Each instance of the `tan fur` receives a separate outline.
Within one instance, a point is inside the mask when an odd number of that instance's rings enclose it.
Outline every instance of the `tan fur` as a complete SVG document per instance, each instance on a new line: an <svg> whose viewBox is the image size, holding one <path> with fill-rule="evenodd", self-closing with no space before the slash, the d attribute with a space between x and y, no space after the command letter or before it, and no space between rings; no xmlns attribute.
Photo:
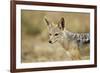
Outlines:
<svg viewBox="0 0 100 73"><path fill-rule="evenodd" d="M78 47L76 43L74 42L70 42L68 51L69 51L73 60L77 60L81 59L80 54L79 48Z"/></svg>
<svg viewBox="0 0 100 73"><path fill-rule="evenodd" d="M64 35L64 32L67 30L64 30L64 18L62 18L57 25L59 25L55 27L55 25L54 27L52 23L50 23L46 18L45 20L47 24L49 29L48 28L49 32L49 36L50 40L49 38L49 43L54 44L52 43L59 42L60 43L62 47L66 50L67 57L69 57L71 61L72 60L80 60L81 58L80 51L78 47L78 45L74 40L70 40L67 38L68 37ZM57 34L57 35L56 36L56 34Z"/></svg>

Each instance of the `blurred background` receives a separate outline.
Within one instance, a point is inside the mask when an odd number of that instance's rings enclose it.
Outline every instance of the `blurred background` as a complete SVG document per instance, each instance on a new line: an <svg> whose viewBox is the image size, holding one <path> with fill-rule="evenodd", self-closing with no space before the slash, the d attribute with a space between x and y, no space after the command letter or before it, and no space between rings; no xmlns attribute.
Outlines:
<svg viewBox="0 0 100 73"><path fill-rule="evenodd" d="M21 10L21 39L22 37L21 42L21 59L22 63L40 62L55 61L61 61L68 60L64 49L59 43L51 44L48 43L48 31L46 22L44 21L44 17L46 17L50 22L54 22L56 25L62 17L64 17L66 26L66 29L72 32L80 32L78 33L84 32L82 33L86 32L90 32L90 14L88 13L83 13L67 12L59 12L43 11L26 10ZM90 51L90 50L89 46L84 46L84 49L80 49L81 53L81 55L82 59L87 60L85 59L89 59Z"/></svg>

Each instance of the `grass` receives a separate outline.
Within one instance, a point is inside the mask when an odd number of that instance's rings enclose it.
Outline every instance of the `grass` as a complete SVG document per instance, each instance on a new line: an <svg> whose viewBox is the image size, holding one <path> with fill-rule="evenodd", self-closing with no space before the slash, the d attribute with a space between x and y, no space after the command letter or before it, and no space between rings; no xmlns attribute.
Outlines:
<svg viewBox="0 0 100 73"><path fill-rule="evenodd" d="M41 11L34 11L26 10L22 10L21 15L21 20L22 32L21 30L22 36L22 45L21 43L22 48L20 49L22 49L21 54L21 61L25 63L36 62L40 62L55 61L59 61L70 60L67 57L67 56L64 49L59 43L56 43L52 45L48 43L48 30L43 18L46 16L50 22L58 23L59 19L62 17L66 18L65 19L66 28L71 31L74 32L89 32L90 28L89 27L90 22L88 21L90 21L89 16L91 16L87 13L79 13L67 12L69 13L61 12L57 12ZM82 59L89 59L89 54L90 52L89 47L85 47L85 48L81 50L82 56L81 54ZM86 28L83 28L84 27Z"/></svg>
<svg viewBox="0 0 100 73"><path fill-rule="evenodd" d="M66 61L64 60L68 61L67 60L69 61L69 59L68 59L65 51L63 47L62 49L62 46L58 43L53 44L53 45L48 43L48 41L42 42L43 41L38 41L37 40L39 39L35 38L35 40L34 40L34 38L33 37L29 37L27 36L26 40L25 38L22 44L22 62L26 63L31 62L45 62L50 61L48 62L53 61ZM84 48L84 49L80 51L83 53L81 57L83 57L81 58L85 60L89 59L89 48ZM35 42L36 39L36 41L38 42Z"/></svg>

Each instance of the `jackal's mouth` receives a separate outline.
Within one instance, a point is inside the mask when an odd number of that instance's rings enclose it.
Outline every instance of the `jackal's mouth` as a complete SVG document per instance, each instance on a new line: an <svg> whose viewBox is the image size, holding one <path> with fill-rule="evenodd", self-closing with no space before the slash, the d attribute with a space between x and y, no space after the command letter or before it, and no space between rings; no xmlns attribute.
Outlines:
<svg viewBox="0 0 100 73"><path fill-rule="evenodd" d="M55 42L49 41L50 45L51 44L55 43L57 40L53 41Z"/></svg>

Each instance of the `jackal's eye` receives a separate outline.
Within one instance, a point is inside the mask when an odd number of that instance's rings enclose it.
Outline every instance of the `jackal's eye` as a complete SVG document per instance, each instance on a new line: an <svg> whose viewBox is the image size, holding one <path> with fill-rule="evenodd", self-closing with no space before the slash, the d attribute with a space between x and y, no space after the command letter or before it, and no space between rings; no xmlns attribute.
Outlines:
<svg viewBox="0 0 100 73"><path fill-rule="evenodd" d="M49 33L50 36L53 34Z"/></svg>
<svg viewBox="0 0 100 73"><path fill-rule="evenodd" d="M57 36L59 34L57 33L54 35Z"/></svg>

